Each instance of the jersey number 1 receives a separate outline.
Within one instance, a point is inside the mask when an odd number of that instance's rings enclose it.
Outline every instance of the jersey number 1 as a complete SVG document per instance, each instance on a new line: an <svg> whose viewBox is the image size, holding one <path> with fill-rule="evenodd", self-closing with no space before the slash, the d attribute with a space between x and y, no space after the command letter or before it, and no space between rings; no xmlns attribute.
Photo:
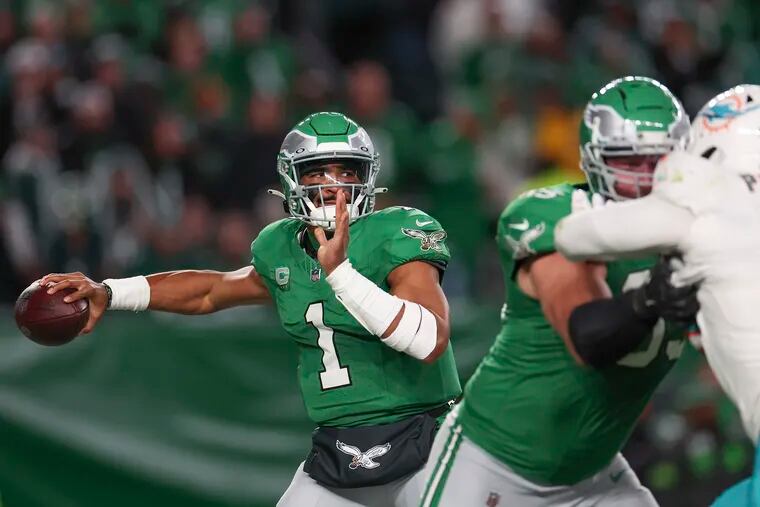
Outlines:
<svg viewBox="0 0 760 507"><path fill-rule="evenodd" d="M322 351L322 362L324 370L319 373L322 390L325 390L352 384L348 367L341 367L339 359L334 342L334 330L324 324L323 315L324 313L323 302L309 304L305 316L306 322L310 324L316 328L318 332L318 344Z"/></svg>

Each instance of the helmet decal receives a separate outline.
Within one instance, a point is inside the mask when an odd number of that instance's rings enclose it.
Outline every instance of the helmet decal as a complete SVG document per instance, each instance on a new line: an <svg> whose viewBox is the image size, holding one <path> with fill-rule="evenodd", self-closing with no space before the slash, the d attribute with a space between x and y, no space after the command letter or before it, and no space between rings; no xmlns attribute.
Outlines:
<svg viewBox="0 0 760 507"><path fill-rule="evenodd" d="M760 105L753 100L748 101L747 97L737 93L724 93L712 100L700 114L700 119L704 128L709 131L714 132L722 130L727 130L736 118L749 112L759 109Z"/></svg>

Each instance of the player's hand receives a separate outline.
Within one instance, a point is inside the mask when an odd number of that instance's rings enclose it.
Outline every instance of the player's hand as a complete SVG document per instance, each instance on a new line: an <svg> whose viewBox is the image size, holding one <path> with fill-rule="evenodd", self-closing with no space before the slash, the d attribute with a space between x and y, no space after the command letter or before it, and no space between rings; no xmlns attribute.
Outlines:
<svg viewBox="0 0 760 507"><path fill-rule="evenodd" d="M320 245L317 254L318 260L328 276L339 265L346 259L349 240L349 214L347 209L345 193L341 190L337 192L336 201L336 221L335 230L333 236L328 240L324 229L317 227L314 232L316 238Z"/></svg>
<svg viewBox="0 0 760 507"><path fill-rule="evenodd" d="M87 299L89 304L89 317L88 321L82 330L80 334L86 334L92 331L97 322L99 321L106 309L108 301L108 294L103 284L95 282L79 272L74 273L56 274L49 274L40 279L39 283L43 286L48 286L47 294L53 294L58 291L67 288L74 288L76 291L64 297L64 301L68 303L83 299Z"/></svg>
<svg viewBox="0 0 760 507"><path fill-rule="evenodd" d="M604 207L605 203L605 199L601 194L595 193L589 193L581 189L575 189L571 196L571 213L576 213Z"/></svg>
<svg viewBox="0 0 760 507"><path fill-rule="evenodd" d="M666 320L688 324L694 322L696 315L699 310L699 303L697 299L698 284L679 286L673 284L672 275L674 271L672 263L674 258L670 256L662 256L650 271L650 281L639 290L642 297L634 298L634 309L638 312L649 312Z"/></svg>

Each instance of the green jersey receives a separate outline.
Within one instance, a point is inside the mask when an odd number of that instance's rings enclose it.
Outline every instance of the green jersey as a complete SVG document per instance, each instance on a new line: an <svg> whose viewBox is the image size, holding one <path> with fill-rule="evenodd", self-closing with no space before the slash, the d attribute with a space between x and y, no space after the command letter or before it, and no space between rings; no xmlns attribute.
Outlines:
<svg viewBox="0 0 760 507"><path fill-rule="evenodd" d="M369 332L338 302L317 260L305 252L305 242L317 243L307 232L304 222L288 218L269 224L252 243L252 264L268 287L285 331L295 340L299 353L298 371L301 390L309 417L319 425L345 427L389 423L433 408L459 395L461 391L451 346L431 365L390 348ZM402 207L393 207L367 215L351 224L348 257L355 269L385 291L389 290L387 278L396 267L411 261L425 261L443 270L450 257L445 241L446 235L437 221L419 210Z"/></svg>
<svg viewBox="0 0 760 507"><path fill-rule="evenodd" d="M539 302L521 291L514 276L521 260L553 252L554 225L569 212L573 185L563 184L526 192L507 207L500 217L497 240L504 271L507 301L502 314L503 326L490 350L467 385L460 416L463 432L470 439L524 477L541 484L560 485L573 484L596 473L607 465L621 448L656 387L680 355L684 344L683 329L666 327L662 320L656 324L651 335L639 348L611 366L600 370L579 366L570 355L562 339L546 320ZM614 294L643 284L655 259L607 263L607 283Z"/></svg>

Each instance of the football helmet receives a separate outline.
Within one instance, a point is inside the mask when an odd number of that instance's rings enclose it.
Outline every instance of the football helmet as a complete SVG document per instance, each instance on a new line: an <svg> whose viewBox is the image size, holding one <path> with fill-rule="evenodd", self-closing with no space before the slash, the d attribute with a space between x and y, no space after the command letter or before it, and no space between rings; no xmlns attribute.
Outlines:
<svg viewBox="0 0 760 507"><path fill-rule="evenodd" d="M760 171L760 86L744 84L734 87L719 94L712 99L697 113L691 128L691 137L687 150L691 153L697 155L728 169L740 172L756 173Z"/></svg>
<svg viewBox="0 0 760 507"><path fill-rule="evenodd" d="M644 196L651 189L654 166L658 158L677 147L683 147L688 139L689 129L689 120L680 102L666 87L651 78L638 76L627 76L610 82L593 95L585 108L580 127L580 143L581 165L592 191L614 200L622 200ZM644 172L623 169L610 164L616 157L621 159L642 156L652 156L651 171ZM619 188L623 182L633 189L624 195Z"/></svg>
<svg viewBox="0 0 760 507"><path fill-rule="evenodd" d="M351 222L370 213L374 208L376 194L387 190L375 187L375 181L380 167L378 154L367 132L355 122L341 113L329 112L318 112L310 115L299 123L286 135L277 158L277 170L282 186L282 191L269 190L270 194L283 198L287 210L291 216L308 224L331 230L335 227L335 204L325 204L322 189L327 188L345 188L351 196L346 201ZM356 173L359 183L348 183L335 180L327 183L306 185L302 183L302 176L331 162L342 164Z"/></svg>

